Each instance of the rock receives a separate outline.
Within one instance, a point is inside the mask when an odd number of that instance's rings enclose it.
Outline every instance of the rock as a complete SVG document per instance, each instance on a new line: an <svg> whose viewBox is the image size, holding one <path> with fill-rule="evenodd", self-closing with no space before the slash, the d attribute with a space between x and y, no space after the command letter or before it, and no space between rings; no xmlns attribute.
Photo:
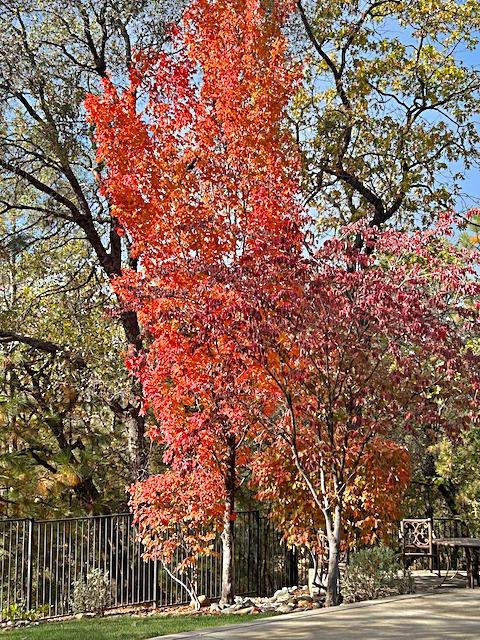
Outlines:
<svg viewBox="0 0 480 640"><path fill-rule="evenodd" d="M295 608L295 605L289 604L282 604L275 610L279 613L288 613L292 612Z"/></svg>
<svg viewBox="0 0 480 640"><path fill-rule="evenodd" d="M205 607L210 606L210 602L209 598L205 595L201 595L197 597L201 607Z"/></svg>
<svg viewBox="0 0 480 640"><path fill-rule="evenodd" d="M287 602L291 597L289 593L287 592L288 593L283 593L276 597L276 601L279 602Z"/></svg>
<svg viewBox="0 0 480 640"><path fill-rule="evenodd" d="M277 598L282 595L287 594L288 594L288 589L287 587L283 587L283 588L276 591L275 592L273 596L275 598Z"/></svg>
<svg viewBox="0 0 480 640"><path fill-rule="evenodd" d="M298 586L293 586L288 589L289 593L294 593L296 590L297 592Z"/></svg>
<svg viewBox="0 0 480 640"><path fill-rule="evenodd" d="M242 605L238 605L234 604L223 609L222 612L224 614L234 614L237 610L242 608Z"/></svg>
<svg viewBox="0 0 480 640"><path fill-rule="evenodd" d="M303 594L296 597L299 603L306 602L313 602L313 597L307 594Z"/></svg>
<svg viewBox="0 0 480 640"><path fill-rule="evenodd" d="M243 606L246 607L252 607L256 606L256 605L255 601L250 600L252 599L247 598L243 600Z"/></svg>
<svg viewBox="0 0 480 640"><path fill-rule="evenodd" d="M84 613L78 613L74 615L75 619L79 620L84 618L85 617Z"/></svg>
<svg viewBox="0 0 480 640"><path fill-rule="evenodd" d="M206 595L199 595L198 598L198 604L199 602L201 609L210 605L210 601ZM190 606L191 608L195 608L196 604L194 599L193 598L190 602Z"/></svg>
<svg viewBox="0 0 480 640"><path fill-rule="evenodd" d="M249 607L243 607L234 611L234 614L237 615L241 615L253 613L252 612L254 608L255 607L251 606Z"/></svg>
<svg viewBox="0 0 480 640"><path fill-rule="evenodd" d="M241 596L235 596L234 600L235 604L242 604L243 602L243 597Z"/></svg>
<svg viewBox="0 0 480 640"><path fill-rule="evenodd" d="M210 611L213 612L219 612L222 610L219 604L217 603L212 603L210 606Z"/></svg>

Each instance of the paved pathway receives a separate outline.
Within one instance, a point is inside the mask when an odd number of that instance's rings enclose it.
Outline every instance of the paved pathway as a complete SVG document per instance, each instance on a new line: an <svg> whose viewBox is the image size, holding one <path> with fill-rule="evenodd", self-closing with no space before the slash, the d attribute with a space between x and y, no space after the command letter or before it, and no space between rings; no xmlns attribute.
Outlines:
<svg viewBox="0 0 480 640"><path fill-rule="evenodd" d="M463 589L427 595L402 596L386 600L341 606L334 609L315 610L303 613L295 613L236 625L160 637L151 640L353 640L480 640L480 589L472 590Z"/></svg>

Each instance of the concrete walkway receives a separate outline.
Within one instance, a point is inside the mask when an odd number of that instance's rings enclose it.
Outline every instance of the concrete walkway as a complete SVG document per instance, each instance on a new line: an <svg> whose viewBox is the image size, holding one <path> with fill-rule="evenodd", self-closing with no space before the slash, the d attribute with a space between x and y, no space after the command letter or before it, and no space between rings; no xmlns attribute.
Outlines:
<svg viewBox="0 0 480 640"><path fill-rule="evenodd" d="M472 590L461 589L432 594L422 594L341 606L334 609L313 610L303 613L296 613L235 625L192 632L159 637L152 640L298 640L463 640L480 640L480 589Z"/></svg>

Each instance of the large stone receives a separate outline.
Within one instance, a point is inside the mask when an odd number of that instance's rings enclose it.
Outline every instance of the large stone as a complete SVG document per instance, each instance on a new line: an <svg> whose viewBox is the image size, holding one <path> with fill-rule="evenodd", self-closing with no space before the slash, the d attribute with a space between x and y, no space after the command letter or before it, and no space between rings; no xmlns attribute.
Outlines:
<svg viewBox="0 0 480 640"><path fill-rule="evenodd" d="M222 610L219 604L217 603L212 603L210 606L210 611L216 613L220 612Z"/></svg>
<svg viewBox="0 0 480 640"><path fill-rule="evenodd" d="M255 601L248 598L247 598L243 600L243 606L246 607L252 607L256 606L257 603Z"/></svg>
<svg viewBox="0 0 480 640"><path fill-rule="evenodd" d="M295 608L295 605L291 604L283 604L276 608L276 611L279 613L288 613L292 612Z"/></svg>
<svg viewBox="0 0 480 640"><path fill-rule="evenodd" d="M242 609L244 607L240 604L234 604L227 607L222 610L222 613L227 614L233 614Z"/></svg>
<svg viewBox="0 0 480 640"><path fill-rule="evenodd" d="M202 608L209 606L210 606L210 601L206 595L199 595L197 599L200 606ZM190 607L195 609L196 605L196 604L194 599L193 598L190 602Z"/></svg>
<svg viewBox="0 0 480 640"><path fill-rule="evenodd" d="M287 594L288 594L288 589L287 587L283 587L283 588L276 591L275 592L273 596L275 598L277 598L282 595Z"/></svg>
<svg viewBox="0 0 480 640"><path fill-rule="evenodd" d="M307 594L302 594L298 596L297 595L297 600L299 603L304 602L313 602L313 597Z"/></svg>
<svg viewBox="0 0 480 640"><path fill-rule="evenodd" d="M249 607L243 607L235 611L234 612L235 615L239 615L250 614L254 609L253 605Z"/></svg>
<svg viewBox="0 0 480 640"><path fill-rule="evenodd" d="M286 602L291 598L291 595L287 592L288 593L283 593L277 596L276 597L276 601L281 603Z"/></svg>

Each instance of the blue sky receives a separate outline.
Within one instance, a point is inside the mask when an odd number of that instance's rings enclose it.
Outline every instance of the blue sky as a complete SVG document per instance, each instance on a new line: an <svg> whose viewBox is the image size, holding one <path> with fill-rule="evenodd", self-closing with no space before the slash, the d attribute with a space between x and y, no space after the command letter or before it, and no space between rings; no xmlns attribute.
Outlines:
<svg viewBox="0 0 480 640"><path fill-rule="evenodd" d="M480 206L480 167L477 165L466 172L466 178L464 184L464 191L466 195L466 202L470 207L475 206ZM480 47L473 51L464 48L458 50L456 57L468 66L480 70ZM459 207L463 209L466 204L462 202L458 202ZM480 112L477 117L477 122L480 128Z"/></svg>

